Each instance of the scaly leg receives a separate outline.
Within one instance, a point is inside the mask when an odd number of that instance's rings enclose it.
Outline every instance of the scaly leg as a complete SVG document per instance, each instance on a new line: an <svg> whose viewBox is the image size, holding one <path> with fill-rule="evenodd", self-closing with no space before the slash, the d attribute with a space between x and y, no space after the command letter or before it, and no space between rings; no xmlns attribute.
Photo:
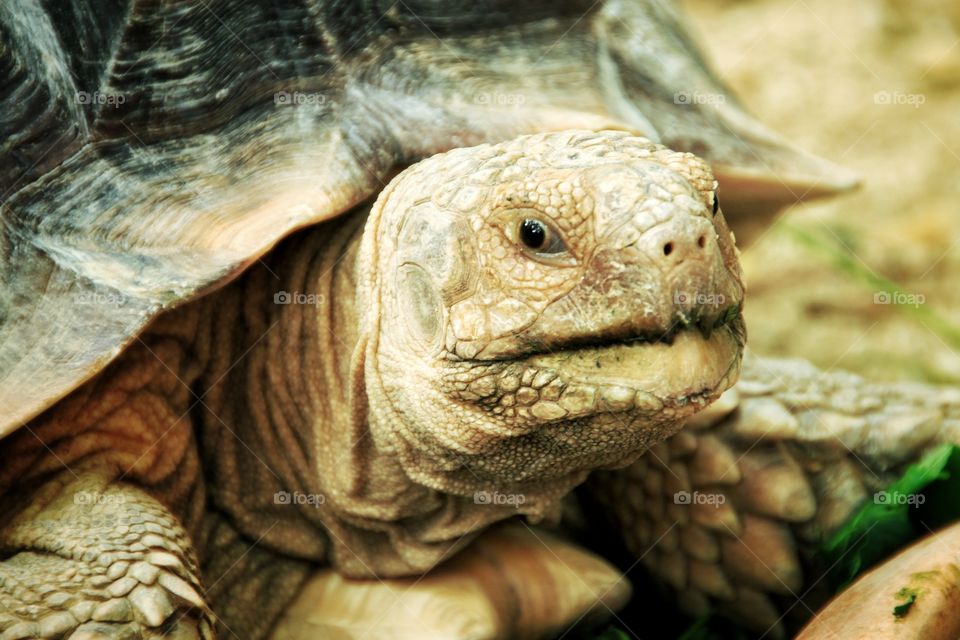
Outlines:
<svg viewBox="0 0 960 640"><path fill-rule="evenodd" d="M680 607L697 616L713 609L769 637L783 637L787 617L809 618L827 595L823 575L828 568L816 549L863 504L933 446L945 442L960 443L960 391L919 384L874 384L846 372L825 373L804 362L746 357L741 381L712 407L690 421L682 432L654 448L627 469L594 474L584 491L597 499L630 550L650 571L676 593Z"/></svg>
<svg viewBox="0 0 960 640"><path fill-rule="evenodd" d="M90 466L60 473L31 494L10 498L1 506L0 535L0 639L9 640L29 638L83 640L104 639L213 638L213 616L204 599L191 542L175 516L141 489L121 481L110 481L111 474Z"/></svg>

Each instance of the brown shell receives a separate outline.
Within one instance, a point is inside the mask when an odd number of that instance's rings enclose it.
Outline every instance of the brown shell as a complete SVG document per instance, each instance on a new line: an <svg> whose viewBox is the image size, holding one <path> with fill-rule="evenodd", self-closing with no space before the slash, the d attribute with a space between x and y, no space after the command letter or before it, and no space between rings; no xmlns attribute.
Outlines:
<svg viewBox="0 0 960 640"><path fill-rule="evenodd" d="M732 97L721 104L678 104L677 92L727 92L705 65L669 4L650 1L594 3L533 1L288 2L233 0L206 3L133 0L8 0L0 4L0 288L0 436L9 433L103 368L160 312L223 284L293 230L339 215L376 195L397 167L450 148L506 139L523 133L574 128L627 128L680 149L694 150L713 162L720 176L754 176L753 185L806 181L829 191L845 187L832 166L788 148L742 112ZM736 197L723 202L736 221Z"/></svg>

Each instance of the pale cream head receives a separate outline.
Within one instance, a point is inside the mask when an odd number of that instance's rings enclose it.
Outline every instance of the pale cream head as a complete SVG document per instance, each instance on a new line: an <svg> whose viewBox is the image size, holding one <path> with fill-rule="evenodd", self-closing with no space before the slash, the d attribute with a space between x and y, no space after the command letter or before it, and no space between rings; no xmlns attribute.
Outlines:
<svg viewBox="0 0 960 640"><path fill-rule="evenodd" d="M741 313L743 289L732 236L716 204L716 184L706 164L690 154L676 153L638 137L613 131L542 134L499 144L457 150L423 161L398 176L379 198L368 224L361 253L364 318L367 393L377 397L379 438L394 447L407 474L421 484L466 492L486 487L566 485L595 468L624 464L678 429L684 419L713 400L736 380L744 337Z"/></svg>

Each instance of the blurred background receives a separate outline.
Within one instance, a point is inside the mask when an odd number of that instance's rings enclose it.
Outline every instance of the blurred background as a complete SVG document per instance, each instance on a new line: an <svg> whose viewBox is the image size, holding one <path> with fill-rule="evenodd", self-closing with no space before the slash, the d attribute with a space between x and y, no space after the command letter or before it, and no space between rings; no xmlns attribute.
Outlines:
<svg viewBox="0 0 960 640"><path fill-rule="evenodd" d="M767 232L742 252L748 285L746 313L750 348L764 355L805 357L825 369L843 368L876 379L960 384L960 3L943 0L757 0L751 1L685 0L681 3L716 71L761 120L800 147L860 172L862 187L850 195L789 208Z"/></svg>

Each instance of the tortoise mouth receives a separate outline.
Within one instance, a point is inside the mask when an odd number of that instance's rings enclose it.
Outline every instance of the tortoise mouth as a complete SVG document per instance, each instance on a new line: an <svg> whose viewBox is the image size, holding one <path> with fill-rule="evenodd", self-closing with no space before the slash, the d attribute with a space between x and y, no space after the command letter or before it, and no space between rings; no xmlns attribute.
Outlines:
<svg viewBox="0 0 960 640"><path fill-rule="evenodd" d="M678 324L668 331L655 335L605 340L525 357L524 362L538 369L555 371L565 388L558 401L569 410L566 419L611 410L639 410L646 413L668 412L672 414L692 413L711 401L735 381L729 378L739 361L744 343L743 318L738 312L734 317L708 329L694 325ZM564 396L579 388L594 389L598 403L584 402L579 411L572 401L563 402Z"/></svg>
<svg viewBox="0 0 960 640"><path fill-rule="evenodd" d="M487 433L509 439L535 431L547 424L588 420L604 414L631 414L651 423L665 423L685 419L711 402L735 382L745 340L742 315L738 307L707 323L690 320L676 323L669 329L652 334L609 336L583 344L580 340L562 342L550 350L540 350L507 360L461 362L450 382L455 396L480 405L497 416Z"/></svg>
<svg viewBox="0 0 960 640"><path fill-rule="evenodd" d="M702 307L686 312L677 312L667 327L658 329L648 329L634 330L630 328L612 331L599 339L595 336L580 337L556 343L549 348L534 348L527 353L534 356L561 351L571 351L580 348L603 348L621 346L635 346L639 344L664 344L672 347L677 337L683 334L693 332L698 333L706 340L710 339L714 331L726 327L738 327L742 333L743 322L741 305L737 304L725 308L717 312L707 313Z"/></svg>
<svg viewBox="0 0 960 640"><path fill-rule="evenodd" d="M731 329L740 335L741 343L745 341L742 313L742 299L735 303L720 307L701 305L684 310L676 309L671 316L652 323L648 319L605 328L601 330L547 338L534 338L520 334L515 336L515 344L508 349L502 349L491 355L484 355L484 350L472 358L462 358L448 354L450 360L470 366L498 363L516 362L527 358L591 348L600 349L621 346L652 345L662 344L671 346L678 336L693 332L701 335L705 340L709 340L714 332L722 328Z"/></svg>

